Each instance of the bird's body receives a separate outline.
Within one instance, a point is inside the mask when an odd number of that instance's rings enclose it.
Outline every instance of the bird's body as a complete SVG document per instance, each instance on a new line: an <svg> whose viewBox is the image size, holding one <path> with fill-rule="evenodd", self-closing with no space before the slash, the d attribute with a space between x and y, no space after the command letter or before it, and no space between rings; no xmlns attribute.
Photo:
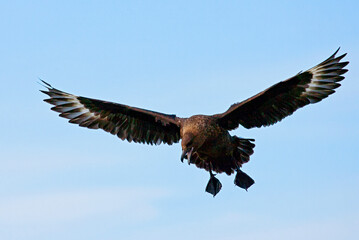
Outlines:
<svg viewBox="0 0 359 240"><path fill-rule="evenodd" d="M314 67L304 72L301 72L285 81L280 82L252 97L239 103L234 104L224 113L207 116L198 114L188 118L180 118L175 116L100 100L77 96L61 91L44 82L45 86L49 91L41 91L51 97L45 101L55 106L51 109L59 112L61 117L68 118L70 123L93 129L102 129L124 140L150 144L158 144L165 143L170 145L181 141L182 150L181 161L187 158L188 164L193 164L210 172L210 178L206 190L214 196L221 190L221 184L212 172L231 174L236 172L234 184L247 190L254 182L249 176L240 170L243 164L249 161L250 157L253 153L254 139L247 139L229 135L229 131L235 129L240 125L246 128L268 126L280 121L305 105L318 102L335 92L334 89L340 86L339 82L344 79L343 74L348 70L344 69L348 62L339 62L346 54L336 57L339 48L331 57Z"/></svg>
<svg viewBox="0 0 359 240"><path fill-rule="evenodd" d="M217 124L216 120L213 116L195 115L183 121L183 125L181 127L181 138L185 140L185 136L189 136L188 139L191 139L191 136L195 136L191 145L196 145L196 151L193 153L197 153L202 158L209 156L213 158L217 158L228 155L232 147L231 144L231 138L228 132ZM182 149L186 146L187 142L182 139Z"/></svg>
<svg viewBox="0 0 359 240"><path fill-rule="evenodd" d="M248 162L244 158L246 153L241 151L239 147L245 148L244 143L253 148L254 144L249 143L254 139L241 139L235 136L231 136L229 132L218 124L218 118L213 116L195 115L182 121L181 126L182 149L193 147L190 163L195 163L197 167L205 169L208 171L212 170L218 173L226 172L229 175L234 172L237 168L242 166L243 163ZM249 155L253 153L248 149ZM241 159L240 153L243 155Z"/></svg>

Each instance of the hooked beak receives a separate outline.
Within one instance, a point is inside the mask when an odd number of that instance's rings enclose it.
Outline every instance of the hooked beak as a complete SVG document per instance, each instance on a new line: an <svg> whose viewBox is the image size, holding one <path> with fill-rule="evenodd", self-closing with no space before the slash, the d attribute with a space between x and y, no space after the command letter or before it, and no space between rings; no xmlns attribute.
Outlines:
<svg viewBox="0 0 359 240"><path fill-rule="evenodd" d="M181 162L183 162L183 159L186 158L187 158L188 162L188 164L190 164L191 156L193 152L194 147L193 149L193 147L189 149L184 149L181 156Z"/></svg>

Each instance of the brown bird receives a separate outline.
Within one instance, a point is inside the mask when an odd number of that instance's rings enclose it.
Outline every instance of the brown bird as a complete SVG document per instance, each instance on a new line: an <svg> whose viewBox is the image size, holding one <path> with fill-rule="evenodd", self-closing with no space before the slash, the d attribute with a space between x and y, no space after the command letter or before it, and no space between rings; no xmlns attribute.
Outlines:
<svg viewBox="0 0 359 240"><path fill-rule="evenodd" d="M343 68L350 62L340 62L346 54L336 57L338 50L326 60L314 67L276 84L252 97L239 103L234 104L224 113L209 116L205 115L195 115L188 118L180 118L175 115L170 115L111 102L99 100L73 95L54 88L49 84L43 81L48 91L41 91L49 96L45 101L55 106L50 109L60 113L59 116L69 119L69 122L92 129L102 129L122 139L131 142L153 144L157 145L162 143L169 144L177 143L182 139L181 145L182 149L181 161L187 158L188 164L194 164L198 167L207 170L210 174L210 179L205 190L215 196L220 190L222 185L212 172L231 174L236 172L234 184L247 190L255 181L240 169L244 163L248 162L253 153L254 139L247 139L229 135L229 131L235 129L240 125L246 128L268 126L280 121L305 105L318 102L335 92L334 90L340 86L339 82L344 79L343 75L348 70Z"/></svg>

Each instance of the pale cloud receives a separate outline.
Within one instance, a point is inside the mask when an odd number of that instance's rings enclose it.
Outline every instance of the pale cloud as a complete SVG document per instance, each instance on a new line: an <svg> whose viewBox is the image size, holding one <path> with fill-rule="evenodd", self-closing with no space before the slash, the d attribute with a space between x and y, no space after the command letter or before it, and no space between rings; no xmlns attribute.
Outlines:
<svg viewBox="0 0 359 240"><path fill-rule="evenodd" d="M130 188L107 188L105 189L100 189L72 191L15 196L6 198L0 200L0 223L6 225L13 225L35 223L53 223L75 221L90 217L101 217L111 215L120 216L119 219L127 222L148 220L154 217L159 213L153 203L157 199L167 195L167 191L156 189Z"/></svg>

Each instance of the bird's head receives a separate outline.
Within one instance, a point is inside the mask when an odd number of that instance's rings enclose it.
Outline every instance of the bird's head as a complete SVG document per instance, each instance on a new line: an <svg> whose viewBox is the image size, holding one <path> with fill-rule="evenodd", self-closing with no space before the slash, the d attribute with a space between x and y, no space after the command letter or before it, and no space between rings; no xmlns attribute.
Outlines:
<svg viewBox="0 0 359 240"><path fill-rule="evenodd" d="M197 148L194 134L190 133L185 133L182 138L181 147L182 145L182 150L181 161L186 158L190 164L191 155Z"/></svg>

